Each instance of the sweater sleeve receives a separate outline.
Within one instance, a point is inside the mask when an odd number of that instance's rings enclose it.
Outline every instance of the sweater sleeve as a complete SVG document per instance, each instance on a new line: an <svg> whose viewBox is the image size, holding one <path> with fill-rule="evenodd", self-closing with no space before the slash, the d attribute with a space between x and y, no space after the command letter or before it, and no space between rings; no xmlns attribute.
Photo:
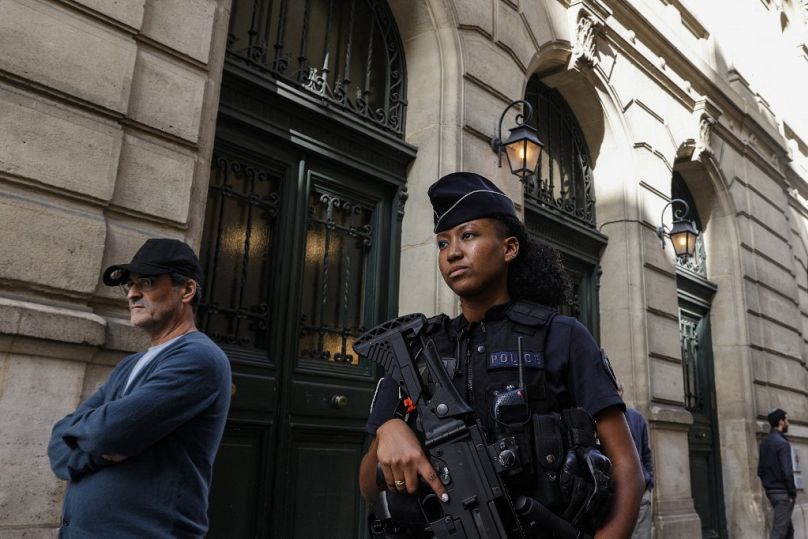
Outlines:
<svg viewBox="0 0 808 539"><path fill-rule="evenodd" d="M167 356L160 359L155 369L127 395L94 408L71 415L62 433L62 438L68 446L95 455L114 453L132 457L139 454L206 409L215 401L223 387L229 387L221 381L225 373L218 357L203 346L186 344L168 352Z"/></svg>
<svg viewBox="0 0 808 539"><path fill-rule="evenodd" d="M53 427L48 447L48 454L51 468L56 476L64 480L76 481L81 477L111 464L111 462L98 456L89 454L76 447L70 447L63 438L64 431L72 424L76 416L85 414L101 405L105 401L106 383L86 400L72 413L57 422Z"/></svg>

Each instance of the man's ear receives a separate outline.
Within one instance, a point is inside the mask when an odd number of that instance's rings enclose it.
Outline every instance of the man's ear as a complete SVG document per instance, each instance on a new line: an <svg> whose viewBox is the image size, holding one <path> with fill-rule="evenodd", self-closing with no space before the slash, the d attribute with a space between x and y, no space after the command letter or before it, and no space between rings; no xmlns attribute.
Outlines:
<svg viewBox="0 0 808 539"><path fill-rule="evenodd" d="M508 263L512 262L517 257L519 252L520 246L518 239L514 236L509 236L504 239L503 243L505 250L505 261Z"/></svg>
<svg viewBox="0 0 808 539"><path fill-rule="evenodd" d="M192 301L196 294L197 290L197 283L192 280L187 280L182 286L182 293L181 300L183 304L188 304Z"/></svg>

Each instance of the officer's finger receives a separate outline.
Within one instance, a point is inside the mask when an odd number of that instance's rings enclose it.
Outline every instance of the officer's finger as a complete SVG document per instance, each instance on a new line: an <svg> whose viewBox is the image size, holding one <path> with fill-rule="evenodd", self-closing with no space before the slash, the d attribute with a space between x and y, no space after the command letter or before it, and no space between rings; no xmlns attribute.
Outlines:
<svg viewBox="0 0 808 539"><path fill-rule="evenodd" d="M414 494L417 492L419 484L418 481L418 469L413 466L405 469L404 472L404 479L406 483L406 491L410 494Z"/></svg>
<svg viewBox="0 0 808 539"><path fill-rule="evenodd" d="M394 480L393 472L390 466L379 463L379 467L384 475L385 482L387 485L388 490L392 491L396 490Z"/></svg>
<svg viewBox="0 0 808 539"><path fill-rule="evenodd" d="M397 491L402 493L409 490L406 479L401 478L403 479L398 479L394 480L394 487Z"/></svg>
<svg viewBox="0 0 808 539"><path fill-rule="evenodd" d="M449 502L449 497L444 485L440 480L436 471L432 465L425 459L419 467L419 473L427 482L436 494L443 502Z"/></svg>

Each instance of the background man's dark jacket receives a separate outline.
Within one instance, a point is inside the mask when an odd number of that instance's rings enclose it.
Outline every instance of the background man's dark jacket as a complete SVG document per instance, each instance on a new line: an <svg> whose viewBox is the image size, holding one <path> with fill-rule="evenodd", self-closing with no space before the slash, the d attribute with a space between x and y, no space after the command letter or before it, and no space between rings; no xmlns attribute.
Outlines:
<svg viewBox="0 0 808 539"><path fill-rule="evenodd" d="M778 490L787 492L791 498L796 497L790 445L787 439L780 431L774 429L761 441L758 474L765 490Z"/></svg>

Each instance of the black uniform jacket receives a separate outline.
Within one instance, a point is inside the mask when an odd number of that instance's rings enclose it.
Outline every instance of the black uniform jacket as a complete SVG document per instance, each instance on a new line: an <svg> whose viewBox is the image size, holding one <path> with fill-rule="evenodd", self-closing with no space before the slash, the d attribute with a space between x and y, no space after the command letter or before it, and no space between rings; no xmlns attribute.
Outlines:
<svg viewBox="0 0 808 539"><path fill-rule="evenodd" d="M559 411L565 408L582 407L594 417L604 409L614 406L626 409L618 393L615 380L607 359L587 329L574 318L556 314L547 307L522 301L491 307L481 322L471 324L461 316L451 320L443 315L430 319L430 332L444 362L447 366L460 393L472 407L484 426L490 426L490 395L505 385L518 385L518 349L521 336L523 366L532 410L536 404L545 411ZM393 417L399 404L399 388L392 379L384 378L379 382L365 431L374 436L379 426Z"/></svg>

